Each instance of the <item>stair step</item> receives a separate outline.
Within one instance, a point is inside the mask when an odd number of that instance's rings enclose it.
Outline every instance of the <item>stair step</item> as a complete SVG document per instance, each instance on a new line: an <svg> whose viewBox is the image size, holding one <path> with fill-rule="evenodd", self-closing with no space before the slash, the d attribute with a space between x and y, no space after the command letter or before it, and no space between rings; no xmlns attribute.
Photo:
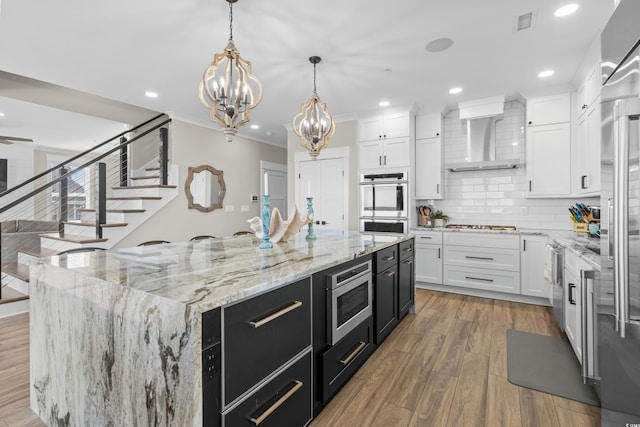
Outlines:
<svg viewBox="0 0 640 427"><path fill-rule="evenodd" d="M13 289L7 286L2 288L2 299L0 299L0 304L4 304L29 299L28 295L24 294Z"/></svg>
<svg viewBox="0 0 640 427"><path fill-rule="evenodd" d="M43 234L39 237L55 240L74 243L80 244L91 243L98 243L105 242L109 239L104 238L100 239L96 238L90 238L87 236L75 235L65 234L63 237L58 234L51 233L53 234Z"/></svg>
<svg viewBox="0 0 640 427"><path fill-rule="evenodd" d="M145 171L158 171L161 169L158 167L154 167L150 168L145 168Z"/></svg>
<svg viewBox="0 0 640 427"><path fill-rule="evenodd" d="M133 180L137 180L154 179L158 179L161 177L158 175L150 175L148 176L132 177L129 179Z"/></svg>
<svg viewBox="0 0 640 427"><path fill-rule="evenodd" d="M140 196L136 197L112 197L106 198L107 201L112 200L160 200L163 198L160 196Z"/></svg>
<svg viewBox="0 0 640 427"><path fill-rule="evenodd" d="M109 213L142 213L146 211L145 209L107 209L106 212ZM78 209L79 212L94 212L95 214L96 210L94 209ZM103 224L103 226L108 226L107 224Z"/></svg>
<svg viewBox="0 0 640 427"><path fill-rule="evenodd" d="M126 186L124 187L120 186L112 187L113 190L118 190L129 189L134 190L139 189L160 188L166 188L173 189L178 187L175 185L167 185L155 184L153 185L146 185L130 186Z"/></svg>
<svg viewBox="0 0 640 427"><path fill-rule="evenodd" d="M95 227L95 222L72 221L67 221L63 223L65 224L90 227ZM106 223L100 225L104 228L119 227L125 227L129 224L127 223ZM112 212L116 212L118 211L114 211Z"/></svg>
<svg viewBox="0 0 640 427"><path fill-rule="evenodd" d="M40 247L41 248L24 249L20 249L18 252L34 257L47 257L55 255L59 252L57 251L52 249Z"/></svg>
<svg viewBox="0 0 640 427"><path fill-rule="evenodd" d="M11 263L2 264L2 272L10 275L26 282L30 281L29 280L29 266L24 264L20 264L16 262ZM4 294L4 291L6 288L2 290Z"/></svg>

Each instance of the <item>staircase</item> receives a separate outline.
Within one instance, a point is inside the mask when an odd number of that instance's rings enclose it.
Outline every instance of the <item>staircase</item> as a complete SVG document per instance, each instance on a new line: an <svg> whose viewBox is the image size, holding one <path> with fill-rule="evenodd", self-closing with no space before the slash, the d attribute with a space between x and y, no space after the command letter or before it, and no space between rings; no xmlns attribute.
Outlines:
<svg viewBox="0 0 640 427"><path fill-rule="evenodd" d="M120 135L114 138L115 144L111 151L117 157L118 163L111 161L110 166L114 170L113 163L120 165L111 176L104 176L105 166L101 169L95 165L100 161L111 160L104 153L97 156L97 161L82 165L84 177L99 171L89 190L80 196L88 206L73 210L68 200L79 197L78 193L68 194L62 186L69 177L77 176L80 168L69 171L62 166L60 176L65 178L57 178L61 183L57 193L50 177L46 177L42 190L27 191L20 204L24 204L28 208L17 209L8 202L3 207L4 197L10 191L0 194L0 216L5 211L14 211L9 218L33 219L54 216L58 218L58 232L42 232L22 247L14 248L0 247L0 251L16 250L15 254L1 253L14 262L2 263L0 303L0 318L28 311L29 277L29 264L39 257L52 256L68 250L84 247L110 249L178 195L178 165L168 165L166 142L168 133L164 128L159 158L153 159L146 163L160 165L143 167L129 176L129 156L125 148L135 140L127 141L126 147ZM32 209L35 200L42 199L48 190L48 200L59 199L61 208L52 212L49 202L39 209ZM171 122L164 116L158 116L160 123L154 129ZM147 121L139 132L144 136L149 134ZM76 219L64 219L71 210ZM24 212L32 213L31 217L25 218ZM3 214L2 221L7 221L7 214ZM123 171L127 176L123 179ZM109 187L106 182L113 183ZM104 219L99 221L101 214Z"/></svg>

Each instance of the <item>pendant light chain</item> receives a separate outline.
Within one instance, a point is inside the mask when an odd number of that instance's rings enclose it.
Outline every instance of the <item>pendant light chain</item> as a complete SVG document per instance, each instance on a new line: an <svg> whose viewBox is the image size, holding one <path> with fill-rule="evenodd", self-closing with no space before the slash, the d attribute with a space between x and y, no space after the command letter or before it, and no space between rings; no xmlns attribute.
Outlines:
<svg viewBox="0 0 640 427"><path fill-rule="evenodd" d="M314 63L314 93L318 92L317 91L316 86L316 65L318 64Z"/></svg>
<svg viewBox="0 0 640 427"><path fill-rule="evenodd" d="M233 20L233 12L232 7L233 3L231 2L229 2L229 26L230 34L229 41L232 42L233 40L233 30L232 26Z"/></svg>

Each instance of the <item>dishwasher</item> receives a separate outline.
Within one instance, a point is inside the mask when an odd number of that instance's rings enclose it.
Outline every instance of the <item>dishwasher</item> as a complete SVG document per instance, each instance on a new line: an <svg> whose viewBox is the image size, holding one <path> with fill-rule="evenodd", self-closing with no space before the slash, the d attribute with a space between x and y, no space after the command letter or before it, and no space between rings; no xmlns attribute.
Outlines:
<svg viewBox="0 0 640 427"><path fill-rule="evenodd" d="M553 312L559 326L562 331L565 331L565 307L564 284L563 269L564 271L564 248L558 245L552 244L547 244L547 256L551 258L551 274L553 290L552 295L552 300Z"/></svg>

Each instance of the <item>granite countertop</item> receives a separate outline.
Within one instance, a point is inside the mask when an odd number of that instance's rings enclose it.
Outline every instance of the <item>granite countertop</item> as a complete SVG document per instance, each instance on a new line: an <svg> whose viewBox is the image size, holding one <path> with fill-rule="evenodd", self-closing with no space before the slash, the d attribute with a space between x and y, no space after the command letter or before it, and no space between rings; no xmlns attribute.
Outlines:
<svg viewBox="0 0 640 427"><path fill-rule="evenodd" d="M520 229L515 231L493 230L471 229L453 229L441 228L419 227L411 227L410 232L446 232L469 233L511 234L522 235L545 235L552 239L555 243L572 252L584 260L595 269L600 270L600 255L595 253L586 247L600 247L600 239L589 237L587 233L578 233L568 230Z"/></svg>
<svg viewBox="0 0 640 427"><path fill-rule="evenodd" d="M262 293L357 257L367 254L412 238L406 234L375 234L335 231L318 231L316 240L310 243L305 240L306 233L298 233L290 242L274 243L272 249L258 249L260 240L251 235L232 238L223 238L112 250L54 256L40 259L41 264L64 268L76 274L104 281L193 306L202 312Z"/></svg>

